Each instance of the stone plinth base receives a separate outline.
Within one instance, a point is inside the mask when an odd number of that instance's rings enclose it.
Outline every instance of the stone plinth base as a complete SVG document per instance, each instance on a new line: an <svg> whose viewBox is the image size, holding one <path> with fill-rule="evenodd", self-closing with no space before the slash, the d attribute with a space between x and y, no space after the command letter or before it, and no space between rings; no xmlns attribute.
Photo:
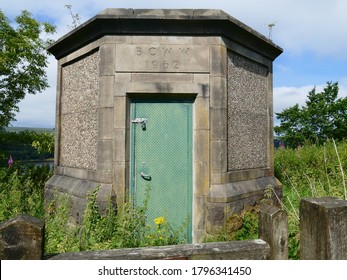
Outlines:
<svg viewBox="0 0 347 280"><path fill-rule="evenodd" d="M264 197L264 192L267 186L274 188L279 198L283 197L282 196L281 184L275 177L271 176L250 180L230 183L222 185L213 185L210 190L209 194L207 198L206 231L207 233L214 234L218 233L223 228L227 218L235 213L240 214L243 209L248 206L253 206L259 203ZM273 203L278 204L277 198L273 194Z"/></svg>
<svg viewBox="0 0 347 280"><path fill-rule="evenodd" d="M99 190L96 198L99 209L100 214L104 214L107 208L110 199L115 203L116 199L116 195L114 193L112 188L112 184L102 184L86 180L59 175L53 175L45 185L45 205L46 209L52 199L57 199L64 194L68 195L70 200L70 204L71 210L70 215L70 223L72 224L79 225L82 221L84 210L86 205L87 199L88 194L91 194L99 185Z"/></svg>

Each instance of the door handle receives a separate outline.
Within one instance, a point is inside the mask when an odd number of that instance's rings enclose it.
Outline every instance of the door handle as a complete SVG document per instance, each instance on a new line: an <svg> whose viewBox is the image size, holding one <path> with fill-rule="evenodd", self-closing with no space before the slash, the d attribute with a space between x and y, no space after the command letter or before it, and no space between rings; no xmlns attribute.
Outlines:
<svg viewBox="0 0 347 280"><path fill-rule="evenodd" d="M142 172L140 174L143 179L147 181L151 181L151 176L146 174Z"/></svg>

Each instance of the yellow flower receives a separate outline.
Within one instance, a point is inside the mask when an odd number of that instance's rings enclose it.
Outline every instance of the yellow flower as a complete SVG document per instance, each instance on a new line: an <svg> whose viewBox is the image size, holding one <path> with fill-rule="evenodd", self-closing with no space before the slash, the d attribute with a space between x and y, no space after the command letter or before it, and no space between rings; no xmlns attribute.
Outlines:
<svg viewBox="0 0 347 280"><path fill-rule="evenodd" d="M154 223L157 225L160 225L164 223L165 221L164 217L159 217L154 219Z"/></svg>

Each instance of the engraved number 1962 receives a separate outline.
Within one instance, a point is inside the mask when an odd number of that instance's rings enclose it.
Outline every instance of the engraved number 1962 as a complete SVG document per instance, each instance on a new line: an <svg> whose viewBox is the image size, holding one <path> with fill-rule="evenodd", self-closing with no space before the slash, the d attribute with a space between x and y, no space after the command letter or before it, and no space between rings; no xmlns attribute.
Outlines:
<svg viewBox="0 0 347 280"><path fill-rule="evenodd" d="M161 61L159 60L146 60L146 68L149 69L155 69L153 70L160 69L166 70L173 69L179 69L179 61L177 60L170 61L166 60Z"/></svg>

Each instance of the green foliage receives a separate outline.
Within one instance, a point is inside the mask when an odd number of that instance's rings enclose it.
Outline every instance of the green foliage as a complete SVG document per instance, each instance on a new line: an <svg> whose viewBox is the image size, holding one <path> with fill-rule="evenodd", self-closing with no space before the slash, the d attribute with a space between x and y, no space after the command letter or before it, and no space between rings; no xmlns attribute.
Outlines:
<svg viewBox="0 0 347 280"><path fill-rule="evenodd" d="M2 130L0 130L0 166L5 166L7 162L9 155L12 155L15 161L19 160L42 159L53 156L54 148L54 132L37 132L33 130L26 130L17 132L13 132Z"/></svg>
<svg viewBox="0 0 347 280"><path fill-rule="evenodd" d="M109 205L106 215L100 215L96 200L98 188L87 196L87 202L81 226L72 226L68 224L70 210L68 197L64 196L55 199L50 206L46 220L46 246L45 250L47 254L63 252L94 250L105 250L119 248L126 248L168 245L181 243L185 242L184 235L186 224L179 229L173 230L170 226L169 222L163 217L159 217L153 221L147 221L146 213L147 209L148 195L146 197L142 207L134 207L128 203L116 213L112 201L109 201Z"/></svg>
<svg viewBox="0 0 347 280"><path fill-rule="evenodd" d="M37 167L39 166L27 166L14 164L11 168L0 168L0 221L10 219L22 213L24 213L42 219L44 218L44 208L43 204L44 188L44 184L52 175L52 170L47 166Z"/></svg>
<svg viewBox="0 0 347 280"><path fill-rule="evenodd" d="M253 207L248 207L239 214L235 213L228 217L224 226L217 234L213 235L206 235L203 240L203 242L222 242L236 240L241 240L258 239L258 225L259 217L258 219L259 209L258 205Z"/></svg>
<svg viewBox="0 0 347 280"><path fill-rule="evenodd" d="M288 214L289 232L289 242L288 246L290 259L298 259L300 247L299 222L299 204L302 197L317 197L332 196L346 199L345 195L346 187L344 181L345 175L344 171L347 167L347 141L341 141L336 147L334 141L330 141L321 146L313 145L308 145L295 149L278 149L275 153L275 176L280 180L283 185L283 206Z"/></svg>
<svg viewBox="0 0 347 280"><path fill-rule="evenodd" d="M328 139L333 139L340 141L347 137L347 97L343 98L337 98L339 89L338 83L328 82L322 92L317 93L314 87L308 94L306 105L301 108L300 109L298 103L292 107L285 109L280 113L276 113L277 117L281 122L280 126L275 127L275 131L279 138L285 141L288 146L294 148L305 143L318 144L322 144Z"/></svg>
<svg viewBox="0 0 347 280"><path fill-rule="evenodd" d="M34 94L42 91L48 87L48 84L45 70L47 66L47 60L48 54L46 50L48 46L53 42L49 39L43 39L45 35L55 33L55 28L48 23L36 21L28 11L23 11L20 15L15 18L16 23L12 26L10 21L0 9L0 129L6 127L14 118L19 109L17 105L27 94Z"/></svg>
<svg viewBox="0 0 347 280"><path fill-rule="evenodd" d="M34 147L40 155L41 154L52 154L54 151L54 142L55 136L53 133L45 132L44 133L40 133L35 135L35 140L32 141L32 147Z"/></svg>

